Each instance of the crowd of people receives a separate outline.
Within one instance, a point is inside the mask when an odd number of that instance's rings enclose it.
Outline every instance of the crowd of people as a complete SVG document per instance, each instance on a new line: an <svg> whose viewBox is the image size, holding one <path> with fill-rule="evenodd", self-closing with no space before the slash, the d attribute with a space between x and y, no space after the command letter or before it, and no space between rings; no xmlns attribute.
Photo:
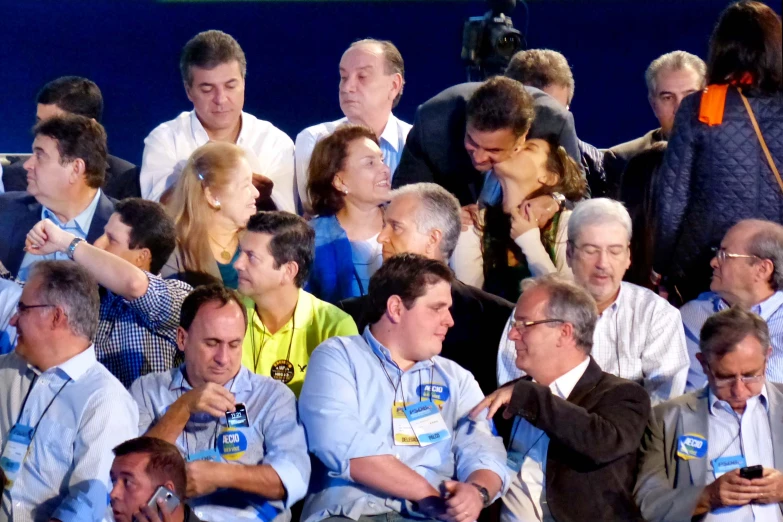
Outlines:
<svg viewBox="0 0 783 522"><path fill-rule="evenodd" d="M151 130L140 167L108 154L100 88L86 77L59 77L38 92L31 156L4 165L0 177L0 478L1 521L225 522L234 520L400 522L783 521L783 161L783 72L780 16L763 3L745 0L729 5L715 25L707 61L677 49L652 61L645 75L649 102L661 126L641 137L604 150L581 141L570 109L575 79L564 55L549 49L524 50L513 56L504 75L448 88L418 107L412 126L392 114L406 85L403 57L391 41L359 39L345 51L339 65L339 105L344 118L306 128L293 140L271 124L243 111L247 58L235 38L216 29L199 33L186 44L179 59L183 84L193 108Z"/></svg>

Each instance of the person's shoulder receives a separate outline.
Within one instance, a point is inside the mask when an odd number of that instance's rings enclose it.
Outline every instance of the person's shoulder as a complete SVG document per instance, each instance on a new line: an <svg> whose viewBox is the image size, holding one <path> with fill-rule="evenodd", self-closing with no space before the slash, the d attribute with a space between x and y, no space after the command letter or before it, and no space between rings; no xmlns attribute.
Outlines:
<svg viewBox="0 0 783 522"><path fill-rule="evenodd" d="M686 409L694 410L702 402L706 403L708 399L708 389L705 387L679 396L653 406L653 411L656 418L664 419L673 411L680 411Z"/></svg>
<svg viewBox="0 0 783 522"><path fill-rule="evenodd" d="M145 140L161 140L172 139L179 134L185 132L189 125L192 111L184 111L172 120L169 120L159 124L152 130Z"/></svg>
<svg viewBox="0 0 783 522"><path fill-rule="evenodd" d="M335 121L319 123L305 128L297 134L295 141L298 144L302 140L308 139L313 141L317 141L321 138L331 133L341 124L347 122L347 118L342 118Z"/></svg>
<svg viewBox="0 0 783 522"><path fill-rule="evenodd" d="M313 304L313 313L316 318L320 319L324 322L337 323L351 318L351 316L337 306L326 301L322 300L311 294L304 292L308 294Z"/></svg>
<svg viewBox="0 0 783 522"><path fill-rule="evenodd" d="M186 295L193 291L193 287L186 282L181 280L162 277L160 274L153 274L149 272L146 272L149 278L154 280L159 281L167 287L169 291L180 293L184 293L186 297Z"/></svg>
<svg viewBox="0 0 783 522"><path fill-rule="evenodd" d="M608 388L616 391L619 396L634 396L637 398L645 398L649 401L649 395L642 385L630 380L615 375L602 370L599 382L604 388Z"/></svg>
<svg viewBox="0 0 783 522"><path fill-rule="evenodd" d="M660 133L660 129L654 129L642 136L626 142L613 146L608 149L616 157L627 162L633 157L649 147L656 141L656 136Z"/></svg>
<svg viewBox="0 0 783 522"><path fill-rule="evenodd" d="M27 192L19 191L14 191L12 192L7 192L0 194L0 210L7 208L9 209L14 208L24 208L33 205L41 206L34 197Z"/></svg>
<svg viewBox="0 0 783 522"><path fill-rule="evenodd" d="M652 308L659 312L675 312L679 313L678 309L673 306L665 299L650 289L624 281L621 284L623 293L625 293L624 299L624 303L633 308Z"/></svg>
<svg viewBox="0 0 783 522"><path fill-rule="evenodd" d="M268 121L260 119L250 113L242 112L242 122L243 128L246 127L253 140L260 141L260 144L271 142L278 144L282 142L293 147L294 143L286 133Z"/></svg>
<svg viewBox="0 0 783 522"><path fill-rule="evenodd" d="M473 286L468 285L456 279L452 285L452 290L453 296L464 302L475 302L483 307L491 307L503 310L510 314L514 307L514 304L500 297Z"/></svg>
<svg viewBox="0 0 783 522"><path fill-rule="evenodd" d="M131 399L129 392L121 382L102 364L96 361L87 371L83 377L76 381L85 394L91 394L97 398L100 402L107 401L111 402L118 399Z"/></svg>
<svg viewBox="0 0 783 522"><path fill-rule="evenodd" d="M707 309L712 309L716 300L720 299L719 295L710 291L702 293L696 298L684 304L680 307L680 311L683 315Z"/></svg>
<svg viewBox="0 0 783 522"><path fill-rule="evenodd" d="M469 82L455 85L447 88L423 103L419 108L425 110L434 107L458 103L459 102L466 103L481 84L478 82Z"/></svg>
<svg viewBox="0 0 783 522"><path fill-rule="evenodd" d="M111 155L107 155L107 162L111 171L114 175L121 175L129 171L133 170L137 168L137 166L130 162L121 158Z"/></svg>
<svg viewBox="0 0 783 522"><path fill-rule="evenodd" d="M256 402L265 403L270 401L276 402L282 399L290 400L295 402L296 398L292 390L284 383L269 376L257 374L252 372L243 366L239 371L246 372L245 377L248 381L252 390L251 399L247 402Z"/></svg>
<svg viewBox="0 0 783 522"><path fill-rule="evenodd" d="M141 392L147 392L164 388L168 389L173 381L174 377L180 368L176 367L169 370L149 373L138 377L132 384L130 388L131 391L138 390Z"/></svg>

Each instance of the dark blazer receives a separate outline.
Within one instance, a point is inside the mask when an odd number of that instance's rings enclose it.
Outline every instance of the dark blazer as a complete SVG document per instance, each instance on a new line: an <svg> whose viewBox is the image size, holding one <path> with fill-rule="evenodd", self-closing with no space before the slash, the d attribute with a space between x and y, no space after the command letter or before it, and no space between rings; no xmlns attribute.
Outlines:
<svg viewBox="0 0 783 522"><path fill-rule="evenodd" d="M114 156L108 155L104 184L102 188L108 197L119 200L129 197L141 197L139 177L139 167L129 162ZM20 191L27 191L26 171L23 166L23 161L19 160L11 163L8 167L4 167L2 175L5 192Z"/></svg>
<svg viewBox="0 0 783 522"><path fill-rule="evenodd" d="M24 249L26 235L37 222L41 220L42 206L34 197L24 192L8 192L0 195L0 229L2 236L0 240L0 262L16 277L25 254ZM102 235L104 227L114 211L114 202L103 193L100 197L86 238L88 242L92 243Z"/></svg>
<svg viewBox="0 0 783 522"><path fill-rule="evenodd" d="M485 395L497 389L497 376L496 371L498 346L507 321L515 305L503 299L456 280L452 285L452 305L451 312L455 325L447 331L440 355L455 362L473 374ZM341 300L337 305L352 317L361 333L368 323L365 315L368 308L368 295Z"/></svg>
<svg viewBox="0 0 783 522"><path fill-rule="evenodd" d="M650 398L640 385L602 371L593 358L566 401L552 395L548 387L540 385L525 377L515 382L512 399L505 410L523 418L546 433L550 437L546 467L546 497L551 514L557 522L643 521L632 494L634 488L638 449L651 411ZM511 424L497 414L496 424L505 441L509 441Z"/></svg>
<svg viewBox="0 0 783 522"><path fill-rule="evenodd" d="M642 136L633 140L614 146L608 149L605 154L603 164L608 187L607 196L616 199L620 197L622 184L632 183L632 180L625 180L624 174L628 165L631 160L640 154L650 149L655 143L666 142L660 128L648 132Z"/></svg>
<svg viewBox="0 0 783 522"><path fill-rule="evenodd" d="M476 203L483 185L483 175L474 168L464 145L467 101L481 83L464 83L449 88L419 106L416 112L413 126L408 135L401 159L393 177L393 188L417 182L432 182L444 187L457 197L463 206ZM551 135L558 136L560 143L577 162L581 162L580 154L572 115L553 98L536 88L524 86L534 99L535 119L528 135L529 138L539 138Z"/></svg>

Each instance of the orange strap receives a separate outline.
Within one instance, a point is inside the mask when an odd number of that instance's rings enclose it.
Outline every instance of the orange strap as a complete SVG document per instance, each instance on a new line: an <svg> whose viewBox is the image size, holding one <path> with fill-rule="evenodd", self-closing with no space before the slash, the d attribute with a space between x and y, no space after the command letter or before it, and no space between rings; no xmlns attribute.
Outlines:
<svg viewBox="0 0 783 522"><path fill-rule="evenodd" d="M757 122L754 114L748 101L739 88L738 89L739 94L746 108L759 141L771 169L774 174L781 189L783 192L783 181L764 139Z"/></svg>
<svg viewBox="0 0 783 522"><path fill-rule="evenodd" d="M714 84L709 86L703 91L699 114L699 121L710 126L720 125L723 119L726 96L727 96L728 84Z"/></svg>

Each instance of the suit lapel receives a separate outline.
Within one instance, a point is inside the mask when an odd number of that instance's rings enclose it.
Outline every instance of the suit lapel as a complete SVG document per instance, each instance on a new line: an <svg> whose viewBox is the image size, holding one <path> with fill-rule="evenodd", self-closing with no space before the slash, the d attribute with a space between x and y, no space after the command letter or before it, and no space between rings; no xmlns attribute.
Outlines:
<svg viewBox="0 0 783 522"><path fill-rule="evenodd" d="M582 376L574 387L572 391L568 396L567 401L579 406L584 399L596 386L603 376L603 372L593 358L591 357L587 368Z"/></svg>
<svg viewBox="0 0 783 522"><path fill-rule="evenodd" d="M775 384L767 383L767 394L769 401L769 418L772 441L775 469L779 470L783 469L783 393Z"/></svg>
<svg viewBox="0 0 783 522"><path fill-rule="evenodd" d="M708 446L710 442L708 439L709 434L708 425L708 389L704 388L701 393L692 396L686 407L682 409L682 434L698 434L708 440ZM703 485L706 479L708 457L706 454L704 458L698 458L690 459L684 462L688 468L690 473L691 484L698 485ZM674 449L675 458L681 458L676 456L678 440L674 440Z"/></svg>
<svg viewBox="0 0 783 522"><path fill-rule="evenodd" d="M12 229L12 236L9 242L10 247L9 252L7 269L15 276L17 276L21 265L25 255L23 248L25 244L25 237L33 227L41 218L41 214L42 206L35 199L31 197L25 213L20 215Z"/></svg>
<svg viewBox="0 0 783 522"><path fill-rule="evenodd" d="M86 240L92 245L97 239L103 235L105 226L114 211L114 204L102 191L87 234Z"/></svg>

